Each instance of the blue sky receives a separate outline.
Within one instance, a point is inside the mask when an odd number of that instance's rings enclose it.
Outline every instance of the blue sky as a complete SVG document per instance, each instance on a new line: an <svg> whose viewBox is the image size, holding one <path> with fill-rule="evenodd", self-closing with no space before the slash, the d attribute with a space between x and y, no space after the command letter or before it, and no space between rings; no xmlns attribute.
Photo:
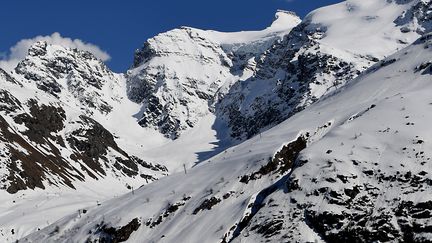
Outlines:
<svg viewBox="0 0 432 243"><path fill-rule="evenodd" d="M21 39L28 39L40 35L50 35L55 32L59 32L62 36L85 41L97 45L112 57L107 63L115 71L124 71L131 65L134 50L142 46L145 40L159 33L181 26L189 26L206 29L213 29L223 31L256 30L265 28L270 24L277 9L292 10L302 17L312 10L325 5L341 2L341 0L220 0L216 1L196 0L125 0L121 1L107 0L38 0L15 0L2 2L0 18L1 39L0 44L0 58Z"/></svg>

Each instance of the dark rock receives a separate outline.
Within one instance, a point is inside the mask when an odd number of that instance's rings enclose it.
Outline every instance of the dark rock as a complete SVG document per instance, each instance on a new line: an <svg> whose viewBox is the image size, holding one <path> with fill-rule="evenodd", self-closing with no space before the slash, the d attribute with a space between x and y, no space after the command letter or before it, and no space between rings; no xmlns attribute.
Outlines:
<svg viewBox="0 0 432 243"><path fill-rule="evenodd" d="M220 202L221 202L221 199L214 197L209 198L211 199L205 199L201 204L201 205L194 210L193 213L195 215L199 212L203 210L211 210L212 207L216 205Z"/></svg>
<svg viewBox="0 0 432 243"><path fill-rule="evenodd" d="M116 243L123 242L127 241L132 233L138 230L141 225L141 224L138 218L135 218L126 225L119 228L108 227L104 224L100 229L96 231L99 235L100 234L99 238L99 242L102 243Z"/></svg>

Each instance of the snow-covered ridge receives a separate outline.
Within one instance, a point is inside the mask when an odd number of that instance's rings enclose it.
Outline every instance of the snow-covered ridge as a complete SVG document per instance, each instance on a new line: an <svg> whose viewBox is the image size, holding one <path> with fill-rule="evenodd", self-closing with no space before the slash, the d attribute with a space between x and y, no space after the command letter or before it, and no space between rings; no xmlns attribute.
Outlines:
<svg viewBox="0 0 432 243"><path fill-rule="evenodd" d="M412 241L430 237L427 231L430 199L420 194L431 190L428 162L430 150L427 133L429 80L431 71L430 36L426 35L412 46L395 55L391 55L411 44L421 35L430 31L430 1L351 0L314 11L301 22L293 13L278 11L271 27L264 30L227 33L183 27L159 35L148 40L136 54L134 64L127 74L115 74L89 53L40 42L35 44L13 73L0 70L0 196L0 241L12 241L43 228L66 215L75 213L29 239L53 241L84 241L88 238L114 241L127 235L132 240L201 242L203 234L211 241L285 241L290 238L299 241L347 241L352 236L368 241ZM139 187L167 175L166 167L176 173L135 191ZM116 198L129 190L131 195ZM346 222L360 222L356 226ZM405 196L394 197L396 192Z"/></svg>
<svg viewBox="0 0 432 243"><path fill-rule="evenodd" d="M265 29L260 31L252 31L230 32L221 32L209 30L205 31L210 34L210 38L221 44L225 49L227 51L237 51L242 46L252 45L250 44L259 42L259 43L263 44L260 48L264 51L268 48L271 43L265 44L263 43L269 42L273 42L277 40L276 36L277 37L282 37L290 32L291 29L298 25L302 20L293 12L281 10L278 10L276 14L275 13L275 18L271 25Z"/></svg>
<svg viewBox="0 0 432 243"><path fill-rule="evenodd" d="M415 40L421 35L415 31L405 31L402 26L394 25L396 20L410 11L416 16L423 9L413 7L420 1L410 1L402 3L380 0L368 0L364 1L352 0L315 10L311 13L285 37L283 41L274 43L257 61L255 74L244 82L238 82L231 87L227 94L216 106L217 116L226 121L231 129L231 135L242 138L253 136L262 130L273 126L318 100L323 96L337 89L366 69L383 58L406 46ZM427 22L412 18L405 23L422 23L426 31L429 26Z"/></svg>
<svg viewBox="0 0 432 243"><path fill-rule="evenodd" d="M206 31L188 27L184 27L160 34L146 42L141 50L136 51L133 69L129 70L127 75L128 83L128 94L131 99L143 104L143 112L140 124L145 127L155 127L162 133L172 138L177 138L182 131L194 127L205 115L209 114L217 94L222 92L233 83L241 78L242 73L247 68L247 64L252 62L275 41L287 33L300 22L299 18L291 13L278 12L272 26L262 31L251 31L228 33L213 31ZM244 76L252 75L250 73L244 73Z"/></svg>
<svg viewBox="0 0 432 243"><path fill-rule="evenodd" d="M61 193L60 188L69 193L67 197L74 201L84 195L91 195L91 185L112 184L112 193L122 193L151 182L167 174L167 170L165 166L146 161L130 152L130 148L118 143L119 138L115 132L122 136L121 128L114 128L109 124L115 124L114 120L106 121L108 117L115 116L122 121L121 115L125 115L136 124L132 114L125 113L126 109L118 109L124 105L134 105L127 100L123 75L113 73L99 60L89 53L56 45L49 45L45 42L37 42L30 48L28 56L20 62L14 72L7 72L0 69L0 191L3 206L13 202L12 206L23 209L23 215L16 217L17 212L2 208L0 220L1 226L0 241L9 242L32 231L46 222L42 217L33 217L39 212L32 209L32 204L20 199L29 195L35 200L41 202L45 199L41 194ZM20 220L33 222L21 226L5 233L2 228L14 225ZM97 193L98 196L87 196L86 202L90 197L100 200L111 198L115 194ZM59 219L59 214L48 214L46 220L50 221ZM53 200L61 204L62 197ZM71 196L75 190L75 199Z"/></svg>
<svg viewBox="0 0 432 243"><path fill-rule="evenodd" d="M312 105L275 127L227 151L184 173L178 173L97 207L89 208L86 216L82 218L76 213L64 218L50 226L23 239L29 241L45 241L49 242L115 239L126 236L127 241L202 242L204 236L207 242L283 242L289 240L301 242L342 242L346 241L419 242L431 239L430 225L432 178L430 173L432 149L429 143L432 138L426 131L429 127L430 113L424 112L430 109L432 42L431 35L426 35L412 45L385 59L335 93Z"/></svg>

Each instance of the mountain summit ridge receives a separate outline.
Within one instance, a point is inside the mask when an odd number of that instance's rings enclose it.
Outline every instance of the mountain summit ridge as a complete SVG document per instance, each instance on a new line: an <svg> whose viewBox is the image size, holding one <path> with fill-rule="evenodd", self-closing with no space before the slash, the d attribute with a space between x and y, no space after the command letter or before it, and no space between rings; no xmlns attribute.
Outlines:
<svg viewBox="0 0 432 243"><path fill-rule="evenodd" d="M133 194L128 194L89 211L91 222L86 219L77 219L77 214L72 214L41 231L32 234L24 240L37 241L56 241L60 239L85 239L98 240L109 239L117 234L106 234L104 228L120 229L137 221L135 229L127 235L127 241L134 242L139 240L154 241L162 239L168 242L201 242L204 231L206 240L212 242L279 242L287 240L329 242L357 241L366 242L374 240L400 242L423 242L431 239L432 233L429 228L432 197L426 192L431 191L430 159L432 152L430 144L431 136L421 132L429 126L425 111L430 108L431 71L432 40L429 34L370 68L365 74L352 81L336 92L311 105L282 123L238 145L185 173L177 173L139 189ZM57 226L60 231L53 235L49 233L54 231ZM165 188L173 191L168 197Z"/></svg>
<svg viewBox="0 0 432 243"><path fill-rule="evenodd" d="M30 47L28 54L10 73L0 69L0 204L5 205L0 211L0 241L56 242L81 241L108 242L122 240L134 241L202 242L203 238L211 242L316 241L320 242L369 241L421 242L432 239L429 223L432 210L430 163L432 152L430 145L429 124L431 62L431 0L349 0L344 2L315 10L302 20L290 12L277 11L272 26L260 31L223 32L185 27L174 29L150 38L135 53L133 64L126 73L114 73L91 53L41 42Z"/></svg>

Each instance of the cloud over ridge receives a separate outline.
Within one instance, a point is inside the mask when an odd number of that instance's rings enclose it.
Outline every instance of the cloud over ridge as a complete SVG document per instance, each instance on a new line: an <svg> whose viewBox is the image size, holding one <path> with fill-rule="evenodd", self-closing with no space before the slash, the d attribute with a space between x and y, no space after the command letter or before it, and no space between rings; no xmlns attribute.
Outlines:
<svg viewBox="0 0 432 243"><path fill-rule="evenodd" d="M25 39L21 40L11 47L7 55L0 56L0 67L9 70L14 69L18 62L25 58L27 54L28 50L33 43L40 41L45 41L49 44L53 44L63 46L63 47L74 48L90 52L98 58L103 61L107 61L111 58L109 54L96 45L89 43L87 43L79 39L73 39L66 37L61 36L61 34L57 32L47 36L37 36L33 38L29 39Z"/></svg>

